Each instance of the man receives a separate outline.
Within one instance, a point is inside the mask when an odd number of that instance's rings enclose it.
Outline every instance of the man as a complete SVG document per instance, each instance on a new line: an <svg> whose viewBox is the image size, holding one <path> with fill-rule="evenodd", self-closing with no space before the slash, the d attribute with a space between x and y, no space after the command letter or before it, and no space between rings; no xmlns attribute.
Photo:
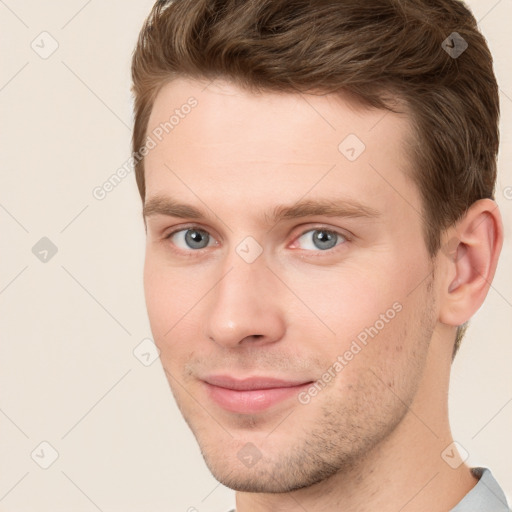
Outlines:
<svg viewBox="0 0 512 512"><path fill-rule="evenodd" d="M236 492L236 512L275 511L481 511L509 511L504 494L488 468L470 468L450 432L447 405L450 368L469 320L482 304L494 275L503 239L502 220L493 196L498 144L498 91L488 48L469 9L456 0L252 0L248 1L180 0L157 2L142 29L132 62L135 119L133 147L147 237L144 283L149 320L171 390L213 476Z"/></svg>

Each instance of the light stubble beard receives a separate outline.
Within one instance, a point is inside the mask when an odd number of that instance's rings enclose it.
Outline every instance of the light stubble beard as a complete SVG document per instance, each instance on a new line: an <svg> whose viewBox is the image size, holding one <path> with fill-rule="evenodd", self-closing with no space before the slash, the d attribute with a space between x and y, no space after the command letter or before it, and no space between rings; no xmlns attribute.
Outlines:
<svg viewBox="0 0 512 512"><path fill-rule="evenodd" d="M196 438L206 465L217 480L233 490L254 493L284 493L312 486L336 477L345 475L360 479L364 468L378 452L383 442L391 436L406 416L420 385L436 320L434 314L435 307L432 289L433 274L426 286L426 303L431 306L414 314L419 329L411 334L417 338L412 346L407 325L402 325L400 331L395 333L404 349L401 353L402 363L397 376L391 369L359 367L354 379L341 389L335 389L336 380L343 377L343 372L308 405L296 404L297 411L306 411L298 432L288 431L286 415L294 416L295 412L284 411L280 419L277 415L274 426L269 426L268 420L256 415L238 415L227 422L225 431L204 411L200 414L206 423L202 424L194 409L199 406L191 400L184 391L170 385L183 417ZM254 442L262 456L253 467L245 467L236 455L247 442ZM233 424L241 434L230 436L227 431L234 431ZM262 425L266 427L267 433L262 435ZM394 389L388 389L390 378ZM311 417L319 418L312 423ZM282 439L276 442L277 435ZM309 407L314 407L310 414Z"/></svg>

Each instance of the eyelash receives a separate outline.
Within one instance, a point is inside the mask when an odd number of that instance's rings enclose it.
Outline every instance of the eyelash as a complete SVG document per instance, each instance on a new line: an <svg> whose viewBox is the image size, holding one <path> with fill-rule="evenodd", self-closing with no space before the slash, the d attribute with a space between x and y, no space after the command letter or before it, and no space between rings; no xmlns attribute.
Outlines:
<svg viewBox="0 0 512 512"><path fill-rule="evenodd" d="M324 254L331 255L341 249L346 243L351 241L351 237L348 235L339 231L329 228L325 226L320 225L311 227L303 231L293 239L297 240L310 231L322 231L330 234L334 234L341 237L345 240L331 248L323 251L321 250L315 251L305 250L310 253L321 253L312 257L320 257ZM164 240L169 240L174 235L182 231L195 230L209 234L211 236L209 232L197 225L187 225L175 230L164 236ZM205 248L195 250L191 249L186 251L172 247L172 251L180 255L184 255L190 257L199 256ZM174 244L170 243L173 247Z"/></svg>

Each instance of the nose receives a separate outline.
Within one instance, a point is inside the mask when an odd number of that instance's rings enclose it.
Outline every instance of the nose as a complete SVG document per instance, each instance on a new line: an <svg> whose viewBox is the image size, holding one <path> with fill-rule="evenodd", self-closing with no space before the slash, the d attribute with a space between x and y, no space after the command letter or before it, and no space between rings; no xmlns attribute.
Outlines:
<svg viewBox="0 0 512 512"><path fill-rule="evenodd" d="M266 265L266 261L261 257L249 264L235 253L226 264L217 284L209 295L209 307L205 324L207 338L226 348L231 348L240 345L262 345L277 341L284 336L285 327L284 310L280 301L282 284Z"/></svg>

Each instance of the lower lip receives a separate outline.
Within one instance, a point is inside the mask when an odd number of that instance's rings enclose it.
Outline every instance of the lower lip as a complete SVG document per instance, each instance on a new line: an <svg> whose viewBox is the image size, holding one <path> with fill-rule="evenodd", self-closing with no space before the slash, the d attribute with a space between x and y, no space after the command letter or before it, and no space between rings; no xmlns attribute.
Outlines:
<svg viewBox="0 0 512 512"><path fill-rule="evenodd" d="M211 399L225 410L236 413L249 414L264 411L272 406L290 398L295 397L302 391L308 388L311 384L311 382L296 386L254 390L234 390L215 386L205 382L208 394Z"/></svg>

